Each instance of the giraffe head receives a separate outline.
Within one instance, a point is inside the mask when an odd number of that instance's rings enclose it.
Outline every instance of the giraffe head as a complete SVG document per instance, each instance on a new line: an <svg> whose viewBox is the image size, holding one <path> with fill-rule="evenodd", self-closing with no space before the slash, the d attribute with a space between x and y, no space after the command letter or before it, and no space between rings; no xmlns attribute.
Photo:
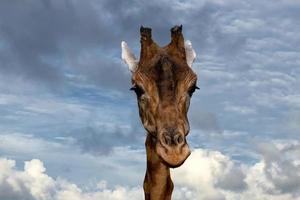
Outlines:
<svg viewBox="0 0 300 200"><path fill-rule="evenodd" d="M122 42L122 58L129 67L132 74L132 90L136 93L138 104L140 117L144 127L151 136L155 147L155 151L163 162L172 167L177 167L181 165L190 154L189 147L187 143L186 138L189 132L189 124L187 114L189 108L190 100L194 91L199 88L196 86L197 78L191 67L196 55L189 41L184 41L182 33L182 26L176 26L171 29L171 41L166 47L160 47L152 40L151 33L151 28L140 27L141 41L141 49L140 58L138 61L130 50L125 42Z"/></svg>

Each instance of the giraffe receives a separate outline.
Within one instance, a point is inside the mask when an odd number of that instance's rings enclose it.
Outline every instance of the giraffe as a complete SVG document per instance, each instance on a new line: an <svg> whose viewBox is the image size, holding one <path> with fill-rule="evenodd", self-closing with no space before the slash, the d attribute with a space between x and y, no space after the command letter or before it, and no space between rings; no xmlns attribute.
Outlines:
<svg viewBox="0 0 300 200"><path fill-rule="evenodd" d="M190 150L186 140L188 134L190 129L187 114L189 108L190 100L197 87L197 76L190 67L197 57L190 41L183 41L182 25L171 28L171 42L164 47L160 47L153 41L151 28L140 26L141 45L140 58L138 61L129 48L126 42L122 41L121 45L122 51L122 58L127 65L132 74L132 90L136 93L140 117L143 125L147 133L145 144L147 157L147 167L143 187L146 200L171 200L172 191L174 186L170 174L170 168L176 168L183 164L190 154Z"/></svg>

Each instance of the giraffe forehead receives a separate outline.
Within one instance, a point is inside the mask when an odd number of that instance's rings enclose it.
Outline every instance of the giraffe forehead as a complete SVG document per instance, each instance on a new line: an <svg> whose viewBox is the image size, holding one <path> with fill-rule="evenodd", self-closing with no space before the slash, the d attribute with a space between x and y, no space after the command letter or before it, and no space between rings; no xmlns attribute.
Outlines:
<svg viewBox="0 0 300 200"><path fill-rule="evenodd" d="M189 85L190 82L196 81L197 77L192 70L188 67L182 66L175 63L168 59L162 59L150 67L146 68L142 68L136 72L133 76L133 82L141 84L146 87L152 87L150 88L156 87L161 96L170 96L170 93L174 93L176 88L181 85Z"/></svg>
<svg viewBox="0 0 300 200"><path fill-rule="evenodd" d="M179 71L188 70L188 67L182 63L179 64L177 61L177 64L171 56L164 53L161 53L155 56L147 62L140 66L139 67L139 73L147 76L155 80L159 80L172 79L173 75L176 77L182 75L182 73L178 73Z"/></svg>

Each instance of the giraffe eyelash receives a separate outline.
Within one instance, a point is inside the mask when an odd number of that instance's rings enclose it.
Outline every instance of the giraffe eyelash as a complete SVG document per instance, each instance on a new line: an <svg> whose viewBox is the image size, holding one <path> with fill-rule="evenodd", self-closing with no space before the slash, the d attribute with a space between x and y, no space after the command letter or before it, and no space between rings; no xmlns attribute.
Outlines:
<svg viewBox="0 0 300 200"><path fill-rule="evenodd" d="M138 98L142 96L145 92L141 87L136 84L134 85L129 89L135 92Z"/></svg>
<svg viewBox="0 0 300 200"><path fill-rule="evenodd" d="M191 97L196 90L201 89L195 84L191 87L190 88L188 91L189 96Z"/></svg>

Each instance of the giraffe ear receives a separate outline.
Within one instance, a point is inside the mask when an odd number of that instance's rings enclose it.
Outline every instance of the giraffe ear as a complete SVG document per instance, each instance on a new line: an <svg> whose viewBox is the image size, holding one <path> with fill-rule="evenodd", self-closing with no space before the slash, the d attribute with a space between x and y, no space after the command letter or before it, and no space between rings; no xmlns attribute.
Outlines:
<svg viewBox="0 0 300 200"><path fill-rule="evenodd" d="M132 52L129 48L126 42L124 41L121 42L122 53L121 58L122 56L123 61L127 64L129 69L132 73L136 71L137 67L138 61Z"/></svg>
<svg viewBox="0 0 300 200"><path fill-rule="evenodd" d="M189 67L192 67L192 65L196 57L196 54L192 46L192 44L190 40L186 40L185 43L185 47L186 57L187 63Z"/></svg>

